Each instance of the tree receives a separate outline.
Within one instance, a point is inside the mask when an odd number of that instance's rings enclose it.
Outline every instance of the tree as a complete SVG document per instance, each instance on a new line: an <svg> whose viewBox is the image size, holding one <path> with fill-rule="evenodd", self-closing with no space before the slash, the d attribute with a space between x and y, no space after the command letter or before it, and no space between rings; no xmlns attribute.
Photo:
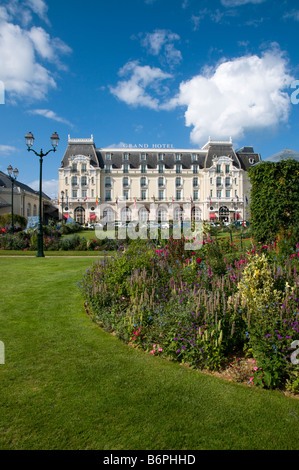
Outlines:
<svg viewBox="0 0 299 470"><path fill-rule="evenodd" d="M293 159L283 159L278 162L262 162L256 165L249 170L249 178L252 186L251 193L251 205L250 203L252 233L256 241L264 243L272 241L277 241L290 232L298 242L299 230L299 162Z"/></svg>
<svg viewBox="0 0 299 470"><path fill-rule="evenodd" d="M27 224L27 219L24 217L18 214L14 214L14 226L18 226L23 230L26 228ZM11 214L5 214L0 216L0 227L4 228L9 229L11 224Z"/></svg>

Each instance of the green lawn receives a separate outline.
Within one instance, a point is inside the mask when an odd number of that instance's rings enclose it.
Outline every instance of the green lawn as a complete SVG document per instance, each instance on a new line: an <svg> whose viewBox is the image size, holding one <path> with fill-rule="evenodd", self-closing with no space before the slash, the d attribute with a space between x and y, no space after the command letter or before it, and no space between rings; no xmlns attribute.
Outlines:
<svg viewBox="0 0 299 470"><path fill-rule="evenodd" d="M82 300L76 284L82 277L91 260L76 258L28 258L0 258L1 297L0 302L0 339L6 346L5 365L0 365L0 449L78 449L127 450L264 449L299 449L299 400L287 397L278 392L263 391L224 381L130 348L95 325L85 313Z"/></svg>

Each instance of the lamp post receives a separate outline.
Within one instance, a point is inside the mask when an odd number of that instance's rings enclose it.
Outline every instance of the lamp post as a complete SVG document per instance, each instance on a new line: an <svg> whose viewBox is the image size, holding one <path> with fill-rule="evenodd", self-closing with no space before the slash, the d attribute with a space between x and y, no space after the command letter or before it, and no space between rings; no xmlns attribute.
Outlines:
<svg viewBox="0 0 299 470"><path fill-rule="evenodd" d="M63 216L63 209L64 195L65 194L63 190L61 192L61 196L62 204L61 202L62 208L62 225L64 221Z"/></svg>
<svg viewBox="0 0 299 470"><path fill-rule="evenodd" d="M39 154L31 148L34 142L34 136L30 131L25 137L25 144L26 142L28 152L30 151L34 152L35 155L39 157L40 161L40 169L39 192L39 218L37 238L37 257L44 257L43 246L43 238L42 215L42 168L43 158L51 152L55 152L57 147L59 143L59 137L56 132L52 134L51 139L52 149L45 153L44 154L42 148Z"/></svg>
<svg viewBox="0 0 299 470"><path fill-rule="evenodd" d="M11 198L11 222L10 233L13 234L14 230L14 226L13 207L13 197L14 183L18 176L19 172L17 168L16 167L13 171L13 168L10 164L7 169L9 179L10 179L12 185Z"/></svg>

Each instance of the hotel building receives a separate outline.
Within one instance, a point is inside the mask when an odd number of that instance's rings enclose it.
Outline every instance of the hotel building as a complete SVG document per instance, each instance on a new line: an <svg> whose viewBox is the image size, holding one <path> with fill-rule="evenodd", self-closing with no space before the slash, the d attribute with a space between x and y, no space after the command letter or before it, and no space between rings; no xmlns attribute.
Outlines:
<svg viewBox="0 0 299 470"><path fill-rule="evenodd" d="M235 152L231 138L227 141L214 141L210 139L201 149L175 149L165 145L137 145L124 148L96 148L93 138L87 139L72 139L68 137L68 145L59 169L59 199L63 190L63 219L70 217L79 223L98 222L104 214L109 220L178 220L184 218L184 207L189 205L193 217L204 221L218 220L222 221L245 220L249 217L250 186L246 171L253 165L261 161L260 155L254 152L253 147L243 147Z"/></svg>

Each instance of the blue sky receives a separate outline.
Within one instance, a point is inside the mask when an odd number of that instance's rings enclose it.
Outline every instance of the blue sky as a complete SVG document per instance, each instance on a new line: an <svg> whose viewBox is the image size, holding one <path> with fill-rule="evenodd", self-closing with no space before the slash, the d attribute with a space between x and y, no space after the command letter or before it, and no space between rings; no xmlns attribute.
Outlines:
<svg viewBox="0 0 299 470"><path fill-rule="evenodd" d="M97 147L118 146L125 144L170 144L178 148L200 148L210 139L233 139L235 149L249 144L265 158L287 147L299 151L299 107L296 103L299 97L299 59L298 37L299 17L299 6L296 0L88 0L22 0L0 0L0 78L5 90L5 104L0 104L0 170L4 172L9 164L19 169L21 181L37 188L39 173L38 159L25 148L24 135L29 131L34 132L36 150L50 149L50 135L57 130L61 140L57 152L45 158L43 169L44 190L52 197L57 196L58 169L67 145L68 134L75 138L93 136Z"/></svg>

